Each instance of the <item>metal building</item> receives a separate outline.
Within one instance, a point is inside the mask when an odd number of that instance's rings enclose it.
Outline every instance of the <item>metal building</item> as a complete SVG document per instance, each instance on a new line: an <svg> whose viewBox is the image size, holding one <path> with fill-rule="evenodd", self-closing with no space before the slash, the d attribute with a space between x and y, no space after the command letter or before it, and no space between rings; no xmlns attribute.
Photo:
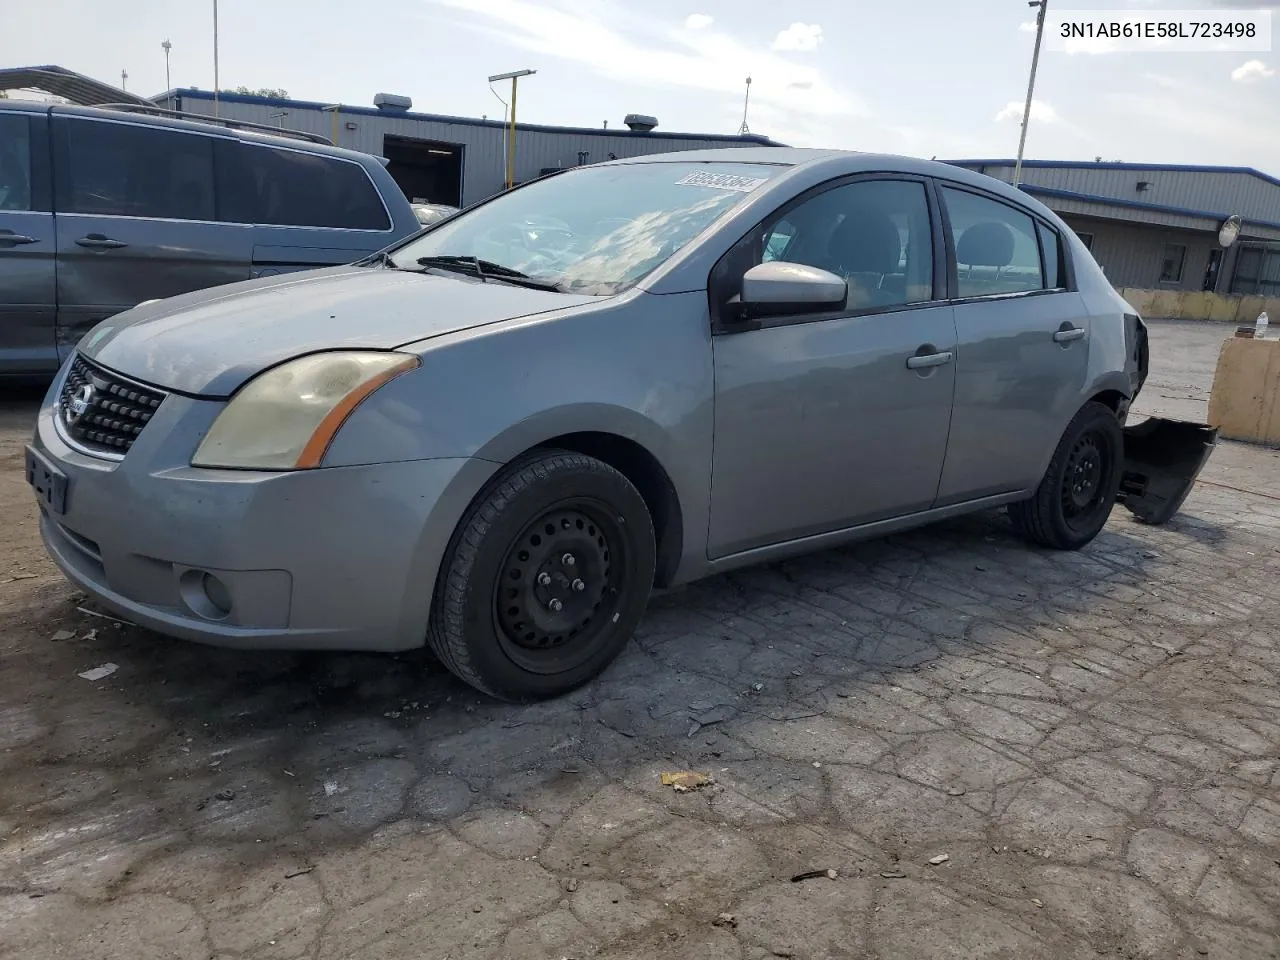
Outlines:
<svg viewBox="0 0 1280 960"><path fill-rule="evenodd" d="M1161 290L1183 290L1266 296L1280 295L1280 180L1248 167L1200 166L1105 162L1024 161L1020 187L1059 214L1091 249L1114 286ZM951 161L956 164L1011 183L1014 160L991 159ZM1226 250L1218 244L1219 229L1232 215L1242 220L1238 241Z"/></svg>
<svg viewBox="0 0 1280 960"><path fill-rule="evenodd" d="M323 135L339 145L388 158L388 169L411 199L466 207L499 191L505 186L507 125L499 121L415 113L395 105L404 98L379 96L380 108L222 93L218 97L219 116ZM519 183L551 170L618 158L709 147L779 145L763 136L672 133L641 129L580 128L517 124L515 180ZM157 106L194 114L214 114L213 92L179 88L152 99Z"/></svg>

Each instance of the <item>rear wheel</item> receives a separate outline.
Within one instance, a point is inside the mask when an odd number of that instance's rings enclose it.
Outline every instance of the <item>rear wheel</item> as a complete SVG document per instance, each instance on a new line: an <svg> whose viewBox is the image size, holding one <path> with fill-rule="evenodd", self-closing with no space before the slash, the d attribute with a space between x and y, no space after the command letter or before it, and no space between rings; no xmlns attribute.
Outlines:
<svg viewBox="0 0 1280 960"><path fill-rule="evenodd" d="M571 452L546 451L509 466L486 488L465 516L452 541L438 583L428 635L429 645L454 674L482 691L509 701L539 699L565 693L597 675L618 655L641 618L653 583L656 553L652 523L642 496L622 474L599 460Z"/></svg>
<svg viewBox="0 0 1280 960"><path fill-rule="evenodd" d="M1031 540L1056 549L1079 549L1094 539L1104 526L1114 505L1121 478L1123 455L1123 433L1115 412L1101 403L1091 401L1083 406L1064 432L1044 477L1032 499L1009 506L1009 515L1016 530Z"/></svg>

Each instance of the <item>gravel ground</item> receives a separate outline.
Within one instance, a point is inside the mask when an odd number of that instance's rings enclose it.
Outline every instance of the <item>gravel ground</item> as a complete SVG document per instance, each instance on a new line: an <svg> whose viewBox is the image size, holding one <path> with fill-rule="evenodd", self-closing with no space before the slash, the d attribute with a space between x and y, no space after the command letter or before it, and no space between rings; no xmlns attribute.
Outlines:
<svg viewBox="0 0 1280 960"><path fill-rule="evenodd" d="M1275 451L1223 442L1176 521L1146 529L1118 510L1101 538L1077 555L1034 550L1014 540L1002 515L989 514L701 583L656 599L631 648L601 680L567 698L531 707L501 706L472 694L424 656L238 654L188 645L94 616L43 555L22 473L22 446L34 418L34 394L0 397L0 958L583 958L587 957L804 958L1280 958L1280 458ZM1154 324L1154 373L1139 409L1202 419L1223 326ZM660 785L661 772L698 770L714 782L685 793ZM96 683L77 675L109 661L119 669Z"/></svg>

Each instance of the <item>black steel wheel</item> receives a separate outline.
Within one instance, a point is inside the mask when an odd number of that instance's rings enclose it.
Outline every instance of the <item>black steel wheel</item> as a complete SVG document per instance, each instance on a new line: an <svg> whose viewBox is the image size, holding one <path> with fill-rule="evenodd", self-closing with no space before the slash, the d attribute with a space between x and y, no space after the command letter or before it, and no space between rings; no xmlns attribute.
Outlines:
<svg viewBox="0 0 1280 960"><path fill-rule="evenodd" d="M1009 515L1017 531L1035 542L1058 549L1078 549L1093 540L1104 526L1114 505L1123 469L1123 432L1115 412L1101 403L1089 402L1077 414L1064 432L1044 477L1032 499L1010 505Z"/></svg>
<svg viewBox="0 0 1280 960"><path fill-rule="evenodd" d="M428 635L429 644L447 667L464 681L499 698L518 701L543 698L567 692L594 677L617 656L642 616L653 582L656 554L652 522L642 496L620 472L596 459L566 451L545 451L508 466L476 499L454 535L438 581Z"/></svg>
<svg viewBox="0 0 1280 960"><path fill-rule="evenodd" d="M561 672L589 654L597 638L610 625L621 596L627 536L606 505L580 497L563 501L528 524L512 544L502 565L504 571L493 587L497 635L509 658L535 673Z"/></svg>

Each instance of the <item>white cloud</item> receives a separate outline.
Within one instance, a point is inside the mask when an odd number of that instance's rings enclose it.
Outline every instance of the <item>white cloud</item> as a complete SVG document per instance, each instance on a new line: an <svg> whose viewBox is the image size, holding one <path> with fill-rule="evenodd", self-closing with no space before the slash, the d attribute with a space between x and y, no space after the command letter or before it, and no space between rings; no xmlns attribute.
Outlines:
<svg viewBox="0 0 1280 960"><path fill-rule="evenodd" d="M823 40L821 25L809 24L801 22L794 22L787 28L779 33L773 43L773 49L781 51L814 51Z"/></svg>
<svg viewBox="0 0 1280 960"><path fill-rule="evenodd" d="M1231 79L1236 82L1249 83L1274 76L1276 71L1267 67L1261 60L1249 60L1231 72Z"/></svg>
<svg viewBox="0 0 1280 960"><path fill-rule="evenodd" d="M1185 89L1186 85L1183 81L1169 75L1150 72L1146 72L1139 75L1144 79L1153 84L1171 90L1178 90Z"/></svg>
<svg viewBox="0 0 1280 960"><path fill-rule="evenodd" d="M748 44L720 30L664 27L639 10L628 10L612 0L597 0L588 6L578 0L430 0L473 21L473 28L498 40L541 55L578 63L597 75L621 82L695 89L729 95L740 103L745 76L752 76L751 97L753 122L757 105L772 104L787 111L814 116L867 116L867 107L848 94L833 87L816 68L798 65L769 51Z"/></svg>
<svg viewBox="0 0 1280 960"><path fill-rule="evenodd" d="M1032 120L1040 122L1054 122L1059 119L1058 114L1052 106L1042 101L1033 99L1031 105L1030 116ZM1025 106L1025 101L1009 101L994 117L995 122L1002 122L1010 120L1021 121Z"/></svg>
<svg viewBox="0 0 1280 960"><path fill-rule="evenodd" d="M1259 106L1242 96L1222 98L1216 90L1206 89L1200 84L1187 84L1183 90L1156 92L1127 91L1102 94L1101 101L1120 122L1150 134L1158 131L1165 139L1167 153L1158 158L1173 162L1235 164L1275 168L1280 162L1273 133L1266 124L1258 124L1256 118Z"/></svg>
<svg viewBox="0 0 1280 960"><path fill-rule="evenodd" d="M714 22L714 18L710 15L699 13L695 13L688 16L685 21L685 27L690 30L702 30L711 26Z"/></svg>
<svg viewBox="0 0 1280 960"><path fill-rule="evenodd" d="M1033 21L1028 22L1023 22L1019 24L1018 31L1029 33L1035 33L1037 29L1037 24Z"/></svg>

